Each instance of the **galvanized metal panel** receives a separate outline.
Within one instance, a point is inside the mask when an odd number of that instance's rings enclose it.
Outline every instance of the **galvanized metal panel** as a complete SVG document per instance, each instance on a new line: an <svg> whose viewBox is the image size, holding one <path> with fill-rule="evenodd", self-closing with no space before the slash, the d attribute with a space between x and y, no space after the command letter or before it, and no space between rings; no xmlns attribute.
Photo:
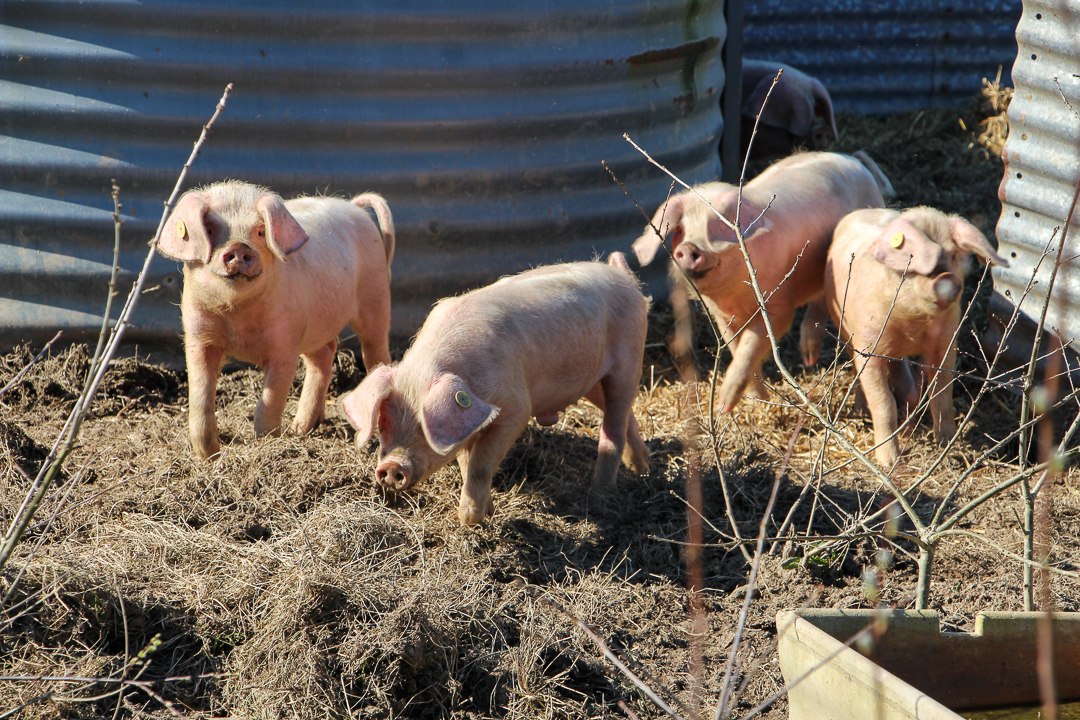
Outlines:
<svg viewBox="0 0 1080 720"><path fill-rule="evenodd" d="M689 182L718 177L719 97L724 81L719 52L726 35L721 2L582 0L516 4L490 1L278 2L5 0L0 7L0 345L47 339L59 326L84 334L97 332L112 255L110 179L118 179L124 208L123 281L129 288L178 172L227 82L236 88L189 178L190 187L230 177L267 184L287 198L296 194L382 192L394 211L399 240L393 268L394 333L405 337L420 325L433 300L537 264L626 250L645 222L600 164L605 159L646 208L654 209L668 192L669 182L622 139L624 131ZM180 277L176 263L156 260L131 339L174 343L178 338Z"/></svg>
<svg viewBox="0 0 1080 720"><path fill-rule="evenodd" d="M829 90L836 109L861 114L890 114L913 109L962 104L980 90L982 77L994 77L999 65L1003 67L1003 82L1008 83L1009 70L1016 55L1015 28L1021 12L1021 0L747 0L744 27L745 57L783 61L819 78Z"/></svg>
<svg viewBox="0 0 1080 720"><path fill-rule="evenodd" d="M1051 272L1080 175L1080 46L1080 0L1024 0L1024 12L1016 31L1019 49L1013 72L1015 92L1008 111L1009 135L1003 151L1006 169L998 192L1004 206L996 229L1001 252L1011 260L1011 268L994 268L995 290L1017 304L1033 275L1039 283L1020 306L1035 321L1042 313ZM1063 260L1047 312L1047 326L1075 344L1080 336L1080 220L1075 214L1066 237Z"/></svg>

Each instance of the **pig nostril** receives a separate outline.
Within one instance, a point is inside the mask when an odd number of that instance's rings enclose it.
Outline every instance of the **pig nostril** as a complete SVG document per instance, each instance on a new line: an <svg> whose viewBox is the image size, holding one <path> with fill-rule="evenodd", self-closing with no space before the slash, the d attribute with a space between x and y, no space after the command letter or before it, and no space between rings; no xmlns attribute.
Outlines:
<svg viewBox="0 0 1080 720"><path fill-rule="evenodd" d="M400 472L395 473L394 478L396 483L400 488L406 484L406 478L404 473Z"/></svg>

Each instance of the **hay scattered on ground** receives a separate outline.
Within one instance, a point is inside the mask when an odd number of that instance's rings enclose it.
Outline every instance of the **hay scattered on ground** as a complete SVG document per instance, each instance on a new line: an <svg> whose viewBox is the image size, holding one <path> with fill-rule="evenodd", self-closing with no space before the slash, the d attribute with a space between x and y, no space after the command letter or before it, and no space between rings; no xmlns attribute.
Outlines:
<svg viewBox="0 0 1080 720"><path fill-rule="evenodd" d="M0 634L7 675L123 676L157 681L153 691L187 716L274 718L620 718L620 699L645 719L661 717L605 660L571 621L543 599L567 608L684 701L689 700L689 630L682 549L686 526L687 428L702 414L708 387L681 385L663 345L672 320L662 305L654 310L636 414L652 455L652 471L641 478L621 470L617 495L605 498L588 493L600 414L585 403L569 409L554 427L531 426L507 456L495 480L495 517L478 528L458 528L455 513L460 478L455 465L443 469L413 493L386 499L374 488L374 448L355 449L349 427L331 403L328 421L308 436L256 441L251 427L260 374L234 366L221 377L218 411L225 453L213 463L195 461L186 442L186 376L130 357L113 364L60 484L43 506L15 561L0 576L3 605L7 621ZM718 423L719 453L701 455L706 506L704 704L713 708L747 582L748 565L732 544L720 478L724 478L740 534L753 536L798 421L774 366L765 369L778 392L772 403L747 403ZM967 216L992 235L1001 162L975 143L978 111L923 110L885 119L840 117L839 150L867 149L895 184L901 205L928 204ZM747 626L741 710L775 693L782 683L774 647L776 611L797 606L868 607L861 576L879 550L872 540L850 540L779 548L765 560ZM54 352L0 399L0 513L11 518L78 393L88 360L86 347ZM792 514L791 531L827 536L850 531L885 500L880 488L809 420L795 440L770 527L779 528L808 481L820 486ZM951 629L970 629L975 611L1020 609L1020 568L986 544L960 538L942 545L935 568L932 605ZM160 702L141 690L75 703L110 689L42 681L0 683L0 706L10 709L49 692L56 695L22 709L21 717L170 717ZM997 390L977 409L960 442L921 489L918 508L938 502L962 471L1018 421L1018 397ZM822 368L801 369L794 338L784 338L781 355L832 414L840 431L862 448L872 444L869 421L848 391L853 379L831 339ZM1080 494L1072 471L1054 484L1053 553L1073 568L1080 559ZM1011 494L991 501L970 517L965 527L1016 553L1018 500ZM909 607L916 577L911 545L899 543L894 564L880 577L880 599ZM1015 472L1017 444L1009 444L962 489L953 507ZM963 341L958 411L965 411L977 391L982 361L974 341ZM925 423L906 440L907 480L937 457ZM344 351L336 361L333 395L353 388L361 376L355 357ZM1077 585L1059 578L1052 581L1054 603L1061 610L1078 610ZM31 359L29 348L0 357L0 387ZM706 368L715 345L704 323L697 324L697 360ZM156 635L162 641L144 668L130 662ZM976 334L983 294L968 291ZM765 716L786 717L782 699Z"/></svg>

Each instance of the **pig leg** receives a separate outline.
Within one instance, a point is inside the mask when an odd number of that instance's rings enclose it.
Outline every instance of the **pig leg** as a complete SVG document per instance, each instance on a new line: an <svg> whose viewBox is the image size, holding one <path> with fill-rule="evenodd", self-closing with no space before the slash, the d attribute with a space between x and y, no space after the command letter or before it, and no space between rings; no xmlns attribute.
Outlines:
<svg viewBox="0 0 1080 720"><path fill-rule="evenodd" d="M268 435L278 436L281 420L299 357L291 354L287 360L275 359L265 369L264 390L256 406L254 422L256 438Z"/></svg>
<svg viewBox="0 0 1080 720"><path fill-rule="evenodd" d="M649 469L648 450L643 441L632 411L633 398L636 393L636 383L628 401L624 399L627 391L609 375L596 384L585 397L603 412L598 444L598 458L591 487L606 492L615 488L619 459L639 474L647 473Z"/></svg>
<svg viewBox="0 0 1080 720"><path fill-rule="evenodd" d="M337 342L336 338L315 351L303 356L306 372L296 417L290 428L290 434L304 434L308 432L325 417L325 398L331 380L333 360L337 349Z"/></svg>
<svg viewBox="0 0 1080 720"><path fill-rule="evenodd" d="M946 445L953 437L957 431L953 406L953 396L952 383L955 375L956 353L955 345L951 345L946 352L937 351L922 358L927 365L925 369L929 391L929 401L933 424L933 431L935 439L940 446ZM944 342L952 341L950 332ZM939 372L936 368L942 368Z"/></svg>
<svg viewBox="0 0 1080 720"><path fill-rule="evenodd" d="M365 306L364 311L351 320L349 324L360 340L362 357L366 369L369 373L377 366L382 364L389 365L391 361L388 344L390 324L390 300L388 292L385 297L380 297L376 302L374 308Z"/></svg>
<svg viewBox="0 0 1080 720"><path fill-rule="evenodd" d="M808 304L806 313L800 327L800 349L804 365L808 368L816 364L820 356L820 352L825 334L825 322L829 315L826 300L822 297Z"/></svg>
<svg viewBox="0 0 1080 720"><path fill-rule="evenodd" d="M200 344L192 339L184 344L188 372L189 390L189 434L193 450L199 458L206 459L218 454L220 448L215 411L215 402L217 379L224 360L224 352L221 347Z"/></svg>
<svg viewBox="0 0 1080 720"><path fill-rule="evenodd" d="M531 412L522 413L503 406L502 412L495 421L479 434L474 435L472 440L460 451L457 458L464 480L458 508L459 522L463 525L476 525L493 514L494 508L491 496L491 486L493 477L504 457L526 426ZM523 402L514 406L528 408L528 402Z"/></svg>
<svg viewBox="0 0 1080 720"><path fill-rule="evenodd" d="M761 364L770 352L771 348L763 323L759 316L743 330L733 348L733 358L725 373L720 389L720 413L729 412L736 406L744 395L764 399L768 397L768 392L760 378Z"/></svg>
<svg viewBox="0 0 1080 720"><path fill-rule="evenodd" d="M909 422L905 424L904 433L910 432L914 419L912 415L918 405L920 392L907 362L898 358L889 361L889 372L890 386L898 404L898 418L902 417Z"/></svg>
<svg viewBox="0 0 1080 720"><path fill-rule="evenodd" d="M857 354L854 358L854 364L871 416L873 426L875 443L875 456L879 464L886 468L894 465L899 455L899 444L896 437L897 425L897 405L888 384L889 359L880 357L867 357Z"/></svg>

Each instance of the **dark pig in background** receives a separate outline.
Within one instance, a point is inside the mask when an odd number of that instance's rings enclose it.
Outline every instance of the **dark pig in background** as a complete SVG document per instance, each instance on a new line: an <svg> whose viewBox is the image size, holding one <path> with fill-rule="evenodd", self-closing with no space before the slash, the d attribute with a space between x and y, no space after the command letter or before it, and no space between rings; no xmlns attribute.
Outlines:
<svg viewBox="0 0 1080 720"><path fill-rule="evenodd" d="M820 81L793 67L776 61L743 59L742 71L741 150L745 157L753 131L755 119L761 113L758 135L754 138L751 160L789 154L797 148L812 150L826 150L838 136L831 97ZM768 94L774 78L781 67L783 72L775 88Z"/></svg>

